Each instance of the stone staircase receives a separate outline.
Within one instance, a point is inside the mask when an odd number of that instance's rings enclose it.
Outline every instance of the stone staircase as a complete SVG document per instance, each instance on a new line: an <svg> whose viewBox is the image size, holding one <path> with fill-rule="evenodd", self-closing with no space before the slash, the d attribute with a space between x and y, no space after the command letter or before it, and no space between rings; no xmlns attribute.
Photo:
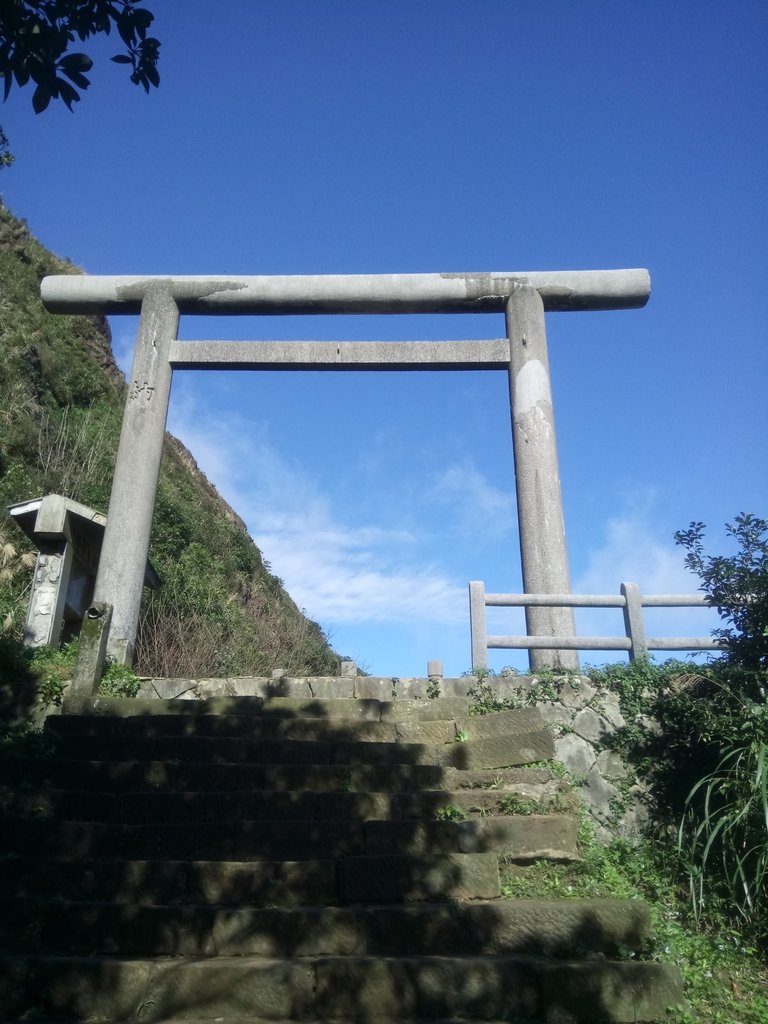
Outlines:
<svg viewBox="0 0 768 1024"><path fill-rule="evenodd" d="M412 697L399 681L363 681L358 696L330 697L344 681L277 681L247 687L224 682L147 684L145 693L172 692L185 696L80 701L45 721L54 752L46 758L0 760L0 795L4 857L0 874L0 1012L6 1020L273 1022L507 1021L522 1024L584 1024L657 1020L682 999L679 973L663 964L614 957L643 947L648 937L648 908L636 901L501 899L499 863L579 859L572 797L549 768L534 765L553 757L553 742L537 711L529 709L468 718L466 696Z"/></svg>

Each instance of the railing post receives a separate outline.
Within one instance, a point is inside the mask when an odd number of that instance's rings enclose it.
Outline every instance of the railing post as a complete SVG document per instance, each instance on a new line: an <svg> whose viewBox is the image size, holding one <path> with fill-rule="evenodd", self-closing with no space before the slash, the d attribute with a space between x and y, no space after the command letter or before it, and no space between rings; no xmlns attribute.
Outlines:
<svg viewBox="0 0 768 1024"><path fill-rule="evenodd" d="M566 594L571 591L556 441L543 303L536 289L519 283L513 287L506 309L507 334L510 342L510 397L523 586L527 594ZM526 607L526 630L529 635L575 637L574 613L571 607L541 607ZM578 652L573 650L530 650L529 659L531 670L548 668L575 671L579 669Z"/></svg>
<svg viewBox="0 0 768 1024"><path fill-rule="evenodd" d="M112 615L112 607L106 603L95 602L86 611L79 639L78 654L74 670L72 684L63 710L78 712L77 702L90 699L97 693L106 654L107 643Z"/></svg>
<svg viewBox="0 0 768 1024"><path fill-rule="evenodd" d="M485 594L484 581L470 581L469 586L470 620L471 634L471 661L472 669L487 669L488 665L487 652L487 639Z"/></svg>
<svg viewBox="0 0 768 1024"><path fill-rule="evenodd" d="M647 657L648 651L644 622L641 595L637 584L624 582L620 585L621 594L625 600L623 611L626 635L630 641L629 658L630 662L642 657Z"/></svg>

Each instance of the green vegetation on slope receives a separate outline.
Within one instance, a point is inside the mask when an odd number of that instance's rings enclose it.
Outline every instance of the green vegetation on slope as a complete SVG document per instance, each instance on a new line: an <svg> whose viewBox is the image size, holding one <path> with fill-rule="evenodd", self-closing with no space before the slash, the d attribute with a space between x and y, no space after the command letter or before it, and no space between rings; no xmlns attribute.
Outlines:
<svg viewBox="0 0 768 1024"><path fill-rule="evenodd" d="M47 274L79 272L50 253L31 237L24 224L0 206L0 526L0 546L6 553L6 571L0 584L0 622L17 637L23 621L30 571L20 560L30 547L5 512L8 504L57 492L106 513L122 415L124 380L111 355L108 324L102 317L52 316L45 311L39 297L39 281ZM191 456L178 441L167 434L149 555L164 584L159 592L145 596L135 665L139 674L165 676L262 675L279 666L294 674L333 674L340 663L320 627L302 614L263 560L238 517L198 470Z"/></svg>

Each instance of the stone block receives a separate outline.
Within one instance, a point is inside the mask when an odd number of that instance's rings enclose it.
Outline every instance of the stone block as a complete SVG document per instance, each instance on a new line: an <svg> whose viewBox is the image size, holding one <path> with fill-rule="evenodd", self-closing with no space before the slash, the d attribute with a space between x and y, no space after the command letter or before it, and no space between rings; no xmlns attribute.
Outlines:
<svg viewBox="0 0 768 1024"><path fill-rule="evenodd" d="M173 699L196 699L195 687L197 681L187 678L157 678L142 680L137 696L144 699L158 698L162 700Z"/></svg>
<svg viewBox="0 0 768 1024"><path fill-rule="evenodd" d="M54 1017L114 1021L131 1019L142 1004L152 970L150 961L91 957L51 957L36 957L31 961L28 981L30 1001L28 1008Z"/></svg>
<svg viewBox="0 0 768 1024"><path fill-rule="evenodd" d="M356 911L347 908L326 907L293 909L277 908L220 910L216 912L213 922L213 943L219 956L301 957L328 955L349 955L360 951L360 939Z"/></svg>
<svg viewBox="0 0 768 1024"><path fill-rule="evenodd" d="M312 962L235 957L185 961L167 961L154 963L144 999L147 1012L142 1014L142 1020L157 1021L167 1018L198 1015L204 1006L207 1018L256 1016L272 1020L302 1019L311 1015L314 1002L315 971Z"/></svg>
<svg viewBox="0 0 768 1024"><path fill-rule="evenodd" d="M262 712L264 716L289 718L330 719L344 718L371 721L378 721L381 717L381 706L378 700L360 700L349 697L341 697L320 699L284 696L272 696L264 702Z"/></svg>
<svg viewBox="0 0 768 1024"><path fill-rule="evenodd" d="M340 896L343 901L353 903L397 902L418 900L441 901L457 899L494 899L500 896L498 857L494 854L468 854L452 853L444 855L431 854L411 855L398 852L390 854L370 855L345 858L339 865Z"/></svg>
<svg viewBox="0 0 768 1024"><path fill-rule="evenodd" d="M549 732L543 730L519 735L504 735L456 743L437 749L440 763L446 766L464 769L478 769L499 768L522 765L533 762L551 759L554 755L555 749L552 737Z"/></svg>
<svg viewBox="0 0 768 1024"><path fill-rule="evenodd" d="M453 721L427 720L420 718L415 718L410 720L392 723L396 742L438 745L454 742L456 735L456 728Z"/></svg>
<svg viewBox="0 0 768 1024"><path fill-rule="evenodd" d="M542 731L543 720L537 708L523 708L523 709L499 711L487 715L469 716L456 719L456 730L466 734L471 740L502 736L518 736L525 733Z"/></svg>
<svg viewBox="0 0 768 1024"><path fill-rule="evenodd" d="M599 703L600 708L603 715L615 729L623 728L627 723L620 710L620 704L618 696L614 693L610 692L604 692L600 694Z"/></svg>
<svg viewBox="0 0 768 1024"><path fill-rule="evenodd" d="M536 966L544 996L541 1017L546 1024L580 1021L647 1022L666 1019L668 1011L683 1004L683 988L681 976L676 968L653 962L618 962L591 961L578 963L545 962Z"/></svg>
<svg viewBox="0 0 768 1024"><path fill-rule="evenodd" d="M547 703L538 705L538 710L543 721L549 726L570 726L574 717L574 713L573 709L569 709L556 702L554 703Z"/></svg>
<svg viewBox="0 0 768 1024"><path fill-rule="evenodd" d="M450 697L442 695L438 698L420 698L409 700L385 700L381 702L381 719L388 721L406 722L414 719L424 721L450 721L461 715L467 715L468 701L466 697Z"/></svg>
<svg viewBox="0 0 768 1024"><path fill-rule="evenodd" d="M628 770L621 757L616 751L610 750L603 750L598 754L596 764L600 773L605 779L612 780L620 780L627 777Z"/></svg>
<svg viewBox="0 0 768 1024"><path fill-rule="evenodd" d="M579 860L576 819L562 815L532 815L491 817L456 821L370 821L365 826L366 848L371 854L406 852L410 854L441 853L494 853L513 860L525 860L550 859L560 861Z"/></svg>
<svg viewBox="0 0 768 1024"><path fill-rule="evenodd" d="M336 867L332 859L314 860L263 862L192 862L189 866L189 898L195 901L231 907L277 905L284 906L319 905L336 902Z"/></svg>
<svg viewBox="0 0 768 1024"><path fill-rule="evenodd" d="M471 957L464 958L415 956L398 958L376 957L336 959L320 959L317 963L317 1017L322 1020L365 1021L448 1019L489 1020L511 1020L535 1010L539 1003L538 991L523 963L509 959L500 961Z"/></svg>
<svg viewBox="0 0 768 1024"><path fill-rule="evenodd" d="M578 776L586 774L594 765L596 756L592 745L582 738L574 733L569 733L555 739L556 758L567 768L571 775Z"/></svg>
<svg viewBox="0 0 768 1024"><path fill-rule="evenodd" d="M598 692L585 677L569 677L560 685L559 702L565 707L577 711L590 704Z"/></svg>
<svg viewBox="0 0 768 1024"><path fill-rule="evenodd" d="M601 744L607 742L614 731L610 722L591 708L585 708L576 715L572 724L574 732L592 744Z"/></svg>
<svg viewBox="0 0 768 1024"><path fill-rule="evenodd" d="M300 678L284 677L280 679L270 681L269 693L270 697L288 697L309 699L328 699L351 698L355 695L355 680L351 677L324 677Z"/></svg>
<svg viewBox="0 0 768 1024"><path fill-rule="evenodd" d="M610 816L610 803L619 796L619 790L609 782L602 777L597 767L593 767L588 773L586 781L580 790L582 796L594 817L603 824L607 822Z"/></svg>
<svg viewBox="0 0 768 1024"><path fill-rule="evenodd" d="M583 956L596 953L615 954L623 949L642 950L648 944L650 933L650 919L647 905L640 901L624 900L536 899L506 900L498 904L467 904L458 909L464 932L469 935L472 950L490 955L521 953L566 957Z"/></svg>

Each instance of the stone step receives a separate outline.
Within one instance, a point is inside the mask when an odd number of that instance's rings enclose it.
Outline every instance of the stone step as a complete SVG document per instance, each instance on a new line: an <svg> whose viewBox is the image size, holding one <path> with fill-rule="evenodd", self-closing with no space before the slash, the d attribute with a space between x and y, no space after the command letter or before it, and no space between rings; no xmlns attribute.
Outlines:
<svg viewBox="0 0 768 1024"><path fill-rule="evenodd" d="M70 862L88 859L144 859L263 860L343 857L368 853L457 853L496 852L511 859L525 861L547 858L560 861L579 860L576 819L568 815L553 814L423 822L418 821L290 820L226 821L168 823L158 822L136 825L113 823L36 819L8 819L5 829L5 850L22 857L39 857Z"/></svg>
<svg viewBox="0 0 768 1024"><path fill-rule="evenodd" d="M314 906L364 902L405 902L419 900L496 899L500 894L498 856L493 853L439 855L371 855L333 859L311 859L292 861L132 861L117 859L85 860L74 870L71 862L7 857L0 873L0 897L7 900L19 896L55 901L102 903L129 903L136 906L167 905L211 905L234 908L241 906Z"/></svg>
<svg viewBox="0 0 768 1024"><path fill-rule="evenodd" d="M545 726L538 710L531 708L498 712L489 716L460 715L429 718L413 715L401 719L371 720L354 717L290 716L284 713L274 715L200 714L143 714L139 713L115 715L89 714L49 716L45 724L46 733L56 737L177 737L181 736L230 737L264 740L278 739L335 742L344 741L441 744L454 742L458 738L475 739L540 732Z"/></svg>
<svg viewBox="0 0 768 1024"><path fill-rule="evenodd" d="M565 957L597 954L615 955L624 950L641 951L649 940L649 913L644 903L618 900L511 900L469 903L393 904L358 906L240 907L236 909L189 904L183 906L57 902L17 899L0 900L0 921L13 922L15 933L27 936L28 950L71 954L138 956L249 956L276 957L340 955L365 956L442 956L524 953Z"/></svg>
<svg viewBox="0 0 768 1024"><path fill-rule="evenodd" d="M256 1015L272 1020L366 1021L433 1020L452 1016L479 1021L510 1020L520 1017L591 1024L596 1021L646 1022L665 1017L667 1009L682 1002L682 987L677 970L654 962L596 960L573 962L518 955L453 957L407 956L394 958L353 956L277 959L243 957L191 959L149 959L35 956L0 958L0 996L6 1016L52 1015L60 1019L156 1022L175 1015L199 1017L202 1009L208 1019Z"/></svg>
<svg viewBox="0 0 768 1024"><path fill-rule="evenodd" d="M0 758L0 785L33 787L40 784L56 789L99 791L114 793L143 790L156 791L292 790L370 792L495 789L501 792L514 791L516 787L545 785L555 777L549 768L459 769L434 765L403 765L399 764L343 765L284 764L279 765L150 761L87 761L54 757L39 759L16 757Z"/></svg>
<svg viewBox="0 0 768 1024"><path fill-rule="evenodd" d="M467 769L510 767L550 759L554 756L554 743L549 731L542 730L518 735L504 735L459 742L437 744L345 741L254 740L245 738L188 736L176 737L143 737L61 736L57 738L57 751L60 757L73 760L137 761L188 761L212 763L221 762L255 764L418 764Z"/></svg>
<svg viewBox="0 0 768 1024"><path fill-rule="evenodd" d="M117 822L123 824L197 822L230 820L360 820L433 819L453 814L456 818L570 810L571 801L562 782L553 779L543 783L523 782L503 790L441 790L414 792L320 792L304 789L296 791L224 790L107 793L100 791L29 788L21 791L0 786L0 821L15 818L59 819L93 822Z"/></svg>
<svg viewBox="0 0 768 1024"><path fill-rule="evenodd" d="M527 862L545 859L556 862L572 862L580 859L578 844L578 819L569 815L544 815L489 817L459 821L372 821L365 824L366 848L369 853L393 853L399 850L406 850L411 853L433 852L437 853L459 851L465 853L494 851L504 858L520 862Z"/></svg>
<svg viewBox="0 0 768 1024"><path fill-rule="evenodd" d="M344 741L367 742L444 744L454 742L459 730L453 720L422 721L414 719L401 723L339 718L331 719L217 715L198 715L186 716L176 715L113 717L87 716L50 716L46 723L46 732L56 737L95 737L129 739L138 738L179 737L232 738L254 740L283 740L316 741L335 743Z"/></svg>
<svg viewBox="0 0 768 1024"><path fill-rule="evenodd" d="M206 699L113 698L109 697L83 698L65 698L63 706L64 717L71 715L97 715L103 717L123 717L160 715L207 716L318 718L329 720L338 718L374 721L403 721L411 718L423 720L446 720L467 715L470 702L466 697L446 697L435 700L426 699L394 700L371 698L332 698L322 699L295 697L219 696Z"/></svg>

